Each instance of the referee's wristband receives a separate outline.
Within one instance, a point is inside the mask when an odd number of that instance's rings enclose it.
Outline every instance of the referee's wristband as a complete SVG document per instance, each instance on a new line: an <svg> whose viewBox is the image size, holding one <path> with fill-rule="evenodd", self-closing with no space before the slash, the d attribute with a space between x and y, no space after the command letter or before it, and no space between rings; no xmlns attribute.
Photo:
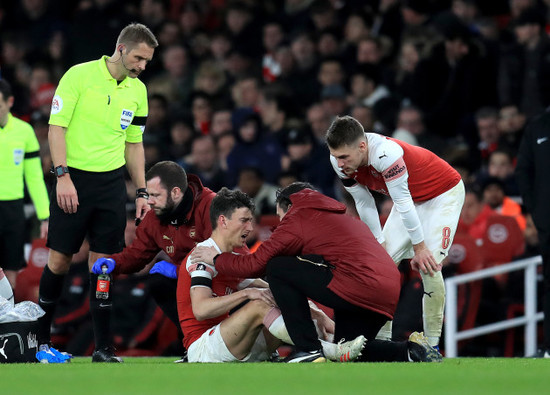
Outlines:
<svg viewBox="0 0 550 395"><path fill-rule="evenodd" d="M149 195L146 188L138 188L136 191L136 199L140 198L149 199Z"/></svg>

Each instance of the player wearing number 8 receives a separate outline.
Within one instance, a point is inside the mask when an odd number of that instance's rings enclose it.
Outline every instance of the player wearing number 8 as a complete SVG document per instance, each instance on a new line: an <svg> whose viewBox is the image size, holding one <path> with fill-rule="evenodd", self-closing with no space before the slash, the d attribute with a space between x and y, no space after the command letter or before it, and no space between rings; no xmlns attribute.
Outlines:
<svg viewBox="0 0 550 395"><path fill-rule="evenodd" d="M387 252L397 264L406 259L411 259L412 268L420 271L424 288L423 313L424 331L433 348L438 345L442 327L445 296L444 282L441 273L441 263L447 255L453 239L464 200L464 185L458 172L431 151L374 133L365 133L360 123L352 117L344 116L336 119L328 129L326 140L331 154L330 159L345 188L353 197L361 220L367 224L378 241L385 246ZM389 196L395 204L382 230L372 191ZM391 321L379 332L379 338L387 340L391 337Z"/></svg>

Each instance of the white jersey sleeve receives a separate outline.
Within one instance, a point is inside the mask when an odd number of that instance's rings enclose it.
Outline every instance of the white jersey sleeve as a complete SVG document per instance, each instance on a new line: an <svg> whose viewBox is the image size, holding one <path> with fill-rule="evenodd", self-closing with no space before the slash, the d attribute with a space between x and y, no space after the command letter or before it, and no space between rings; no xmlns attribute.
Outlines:
<svg viewBox="0 0 550 395"><path fill-rule="evenodd" d="M413 245L420 243L424 240L424 236L420 221L411 195L408 184L408 171L403 156L403 148L396 143L381 136L375 136L381 138L375 140L377 144L372 144L369 138L369 164L377 171L382 174L390 196L410 236Z"/></svg>
<svg viewBox="0 0 550 395"><path fill-rule="evenodd" d="M345 190L353 197L357 211L361 220L368 226L379 243L383 243L385 240L382 231L379 214L376 205L376 203L373 196L367 187L356 182L349 186L344 183ZM338 166L336 158L331 155L330 160L334 170L341 180L353 180L345 175Z"/></svg>
<svg viewBox="0 0 550 395"><path fill-rule="evenodd" d="M217 271L213 265L207 264L203 262L191 263L189 259L187 259L186 264L186 268L188 272L191 277L191 288L196 287L206 287L211 288L212 284L212 279L217 275ZM221 251L214 241L210 238L196 245L198 246L215 247L218 252L221 253Z"/></svg>

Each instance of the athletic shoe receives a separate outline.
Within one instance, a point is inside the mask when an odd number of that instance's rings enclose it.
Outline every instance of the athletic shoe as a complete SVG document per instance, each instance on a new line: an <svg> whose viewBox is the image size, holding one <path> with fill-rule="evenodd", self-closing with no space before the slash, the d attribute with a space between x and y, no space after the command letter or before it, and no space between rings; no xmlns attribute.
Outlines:
<svg viewBox="0 0 550 395"><path fill-rule="evenodd" d="M414 332L409 336L408 349L410 358L415 362L441 362L443 358L440 353L433 348L428 342L426 338L423 333Z"/></svg>
<svg viewBox="0 0 550 395"><path fill-rule="evenodd" d="M533 355L528 357L531 358L544 358L542 359L550 358L550 349L538 349L536 353Z"/></svg>
<svg viewBox="0 0 550 395"><path fill-rule="evenodd" d="M39 346L39 350L36 354L37 360L41 363L68 363L72 357L72 355L64 352L60 352L48 344L43 344Z"/></svg>
<svg viewBox="0 0 550 395"><path fill-rule="evenodd" d="M344 339L340 340L337 344L327 343L329 344L323 342L323 353L329 360L339 362L350 362L358 358L361 354L361 352L364 347L366 342L366 338L361 335L355 339L351 341L345 342Z"/></svg>
<svg viewBox="0 0 550 395"><path fill-rule="evenodd" d="M92 355L92 362L100 362L117 363L121 363L123 362L122 358L119 357L115 355L114 350L112 347L107 347L97 350L95 350Z"/></svg>
<svg viewBox="0 0 550 395"><path fill-rule="evenodd" d="M318 350L316 351L307 352L303 351L296 351L287 357L285 358L283 362L288 363L299 363L308 362L319 363L326 362L326 358L325 358L322 350Z"/></svg>
<svg viewBox="0 0 550 395"><path fill-rule="evenodd" d="M183 357L177 360L173 362L175 363L187 363L188 361L187 351L184 352L186 353L182 356Z"/></svg>

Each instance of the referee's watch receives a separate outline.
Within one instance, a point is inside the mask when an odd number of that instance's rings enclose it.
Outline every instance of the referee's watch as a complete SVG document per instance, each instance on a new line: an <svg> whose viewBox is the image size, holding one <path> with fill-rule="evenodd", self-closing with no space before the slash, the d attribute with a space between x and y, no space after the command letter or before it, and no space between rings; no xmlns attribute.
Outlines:
<svg viewBox="0 0 550 395"><path fill-rule="evenodd" d="M141 198L143 198L147 200L149 199L149 195L146 188L138 188L136 191L136 199Z"/></svg>
<svg viewBox="0 0 550 395"><path fill-rule="evenodd" d="M69 174L69 170L68 167L61 165L60 165L54 168L54 174L55 174L57 178L63 177L65 174Z"/></svg>

